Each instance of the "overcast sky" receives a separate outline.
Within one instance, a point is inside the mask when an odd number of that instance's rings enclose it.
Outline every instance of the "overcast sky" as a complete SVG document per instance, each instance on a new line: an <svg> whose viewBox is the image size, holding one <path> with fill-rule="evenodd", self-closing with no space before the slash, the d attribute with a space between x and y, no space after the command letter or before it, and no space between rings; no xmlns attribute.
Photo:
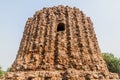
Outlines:
<svg viewBox="0 0 120 80"><path fill-rule="evenodd" d="M87 16L91 17L92 20L94 24L95 32L96 32L99 43L100 49L101 47L101 52L108 52L112 53L116 56L120 57L120 0L0 0L0 64L5 71L8 67L10 67L14 60L15 60L19 46L23 33L25 24L28 18L28 17L32 17L34 15L35 11L40 10L45 7L50 7L60 5L68 5L72 7L76 6L77 7L84 12Z"/></svg>

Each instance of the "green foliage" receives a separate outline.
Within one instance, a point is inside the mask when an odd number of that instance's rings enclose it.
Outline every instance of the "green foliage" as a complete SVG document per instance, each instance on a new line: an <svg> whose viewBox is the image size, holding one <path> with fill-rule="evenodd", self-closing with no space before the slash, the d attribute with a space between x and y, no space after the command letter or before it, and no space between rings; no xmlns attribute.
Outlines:
<svg viewBox="0 0 120 80"><path fill-rule="evenodd" d="M0 66L0 77L5 74L5 70L4 72Z"/></svg>
<svg viewBox="0 0 120 80"><path fill-rule="evenodd" d="M103 57L106 62L108 68L110 72L117 73L118 73L118 74L120 78L120 58L115 57L113 54L109 53L103 53Z"/></svg>

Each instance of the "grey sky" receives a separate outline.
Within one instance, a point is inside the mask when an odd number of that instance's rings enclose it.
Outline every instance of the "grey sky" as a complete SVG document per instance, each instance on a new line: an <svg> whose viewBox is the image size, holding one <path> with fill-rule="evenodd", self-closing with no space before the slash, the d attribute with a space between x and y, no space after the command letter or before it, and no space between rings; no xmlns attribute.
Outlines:
<svg viewBox="0 0 120 80"><path fill-rule="evenodd" d="M92 20L94 24L95 30L99 43L100 49L101 47L101 52L110 52L116 54L114 55L120 57L120 36L119 37L120 31L120 0L1 0L0 3L0 43L0 65L4 68L2 69L7 69L12 64L15 59L19 46L22 36L25 24L28 17L32 17L34 15L35 11L39 10L45 7L61 5L68 5L72 7L75 6L77 7L84 12L87 16L91 17Z"/></svg>

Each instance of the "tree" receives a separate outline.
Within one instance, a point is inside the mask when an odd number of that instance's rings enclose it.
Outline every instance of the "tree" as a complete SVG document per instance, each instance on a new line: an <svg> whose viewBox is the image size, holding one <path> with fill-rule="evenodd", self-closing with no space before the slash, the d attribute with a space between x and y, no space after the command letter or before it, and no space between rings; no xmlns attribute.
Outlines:
<svg viewBox="0 0 120 80"><path fill-rule="evenodd" d="M0 66L0 77L5 74L5 70L4 72Z"/></svg>
<svg viewBox="0 0 120 80"><path fill-rule="evenodd" d="M120 78L120 58L115 57L112 53L103 53L103 58L106 62L108 68L110 72L117 73L118 73L118 74Z"/></svg>

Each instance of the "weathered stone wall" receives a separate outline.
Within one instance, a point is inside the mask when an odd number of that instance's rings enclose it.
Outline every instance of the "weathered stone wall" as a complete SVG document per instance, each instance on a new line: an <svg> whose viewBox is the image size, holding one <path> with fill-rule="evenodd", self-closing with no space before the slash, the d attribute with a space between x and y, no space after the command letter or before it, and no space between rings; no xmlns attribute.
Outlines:
<svg viewBox="0 0 120 80"><path fill-rule="evenodd" d="M18 53L17 57L11 68L11 73L6 74L6 79L9 78L13 80L48 80L45 76L45 75L49 74L48 79L50 76L50 80L78 80L109 79L118 79L117 75L109 73L109 72L103 59L99 48L95 32L94 31L93 24L88 16L87 18L86 15L81 11L77 8L71 8L67 6L66 7L62 6L57 6L59 7L44 8L43 10L37 11L33 17L28 19L26 23L25 29L23 35L23 36ZM28 79L28 76L29 78L32 74L34 79ZM18 78L21 77L21 79ZM41 73L41 78L40 76ZM14 79L13 78L14 75Z"/></svg>
<svg viewBox="0 0 120 80"><path fill-rule="evenodd" d="M6 76L1 79L0 80L119 80L118 76L117 74L109 73L109 74L104 72L100 72L86 71L81 71L73 69L69 69L65 71L57 71L59 70L53 71L34 71L22 72L24 71L20 72L10 72L6 74Z"/></svg>

